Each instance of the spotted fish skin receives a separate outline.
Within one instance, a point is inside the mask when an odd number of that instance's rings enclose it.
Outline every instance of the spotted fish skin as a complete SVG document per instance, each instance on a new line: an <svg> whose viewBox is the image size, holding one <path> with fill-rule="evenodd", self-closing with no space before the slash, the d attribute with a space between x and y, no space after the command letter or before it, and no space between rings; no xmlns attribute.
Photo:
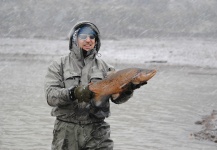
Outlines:
<svg viewBox="0 0 217 150"><path fill-rule="evenodd" d="M149 80L150 79L155 75L157 71L155 70L150 70L138 68L127 68L122 70L121 70L114 73L108 76L102 80L94 83L90 83L89 86L89 90L93 92L94 94L94 99L96 102L99 101L105 97L115 94L118 94L126 90L127 85L131 83L135 84L139 84Z"/></svg>

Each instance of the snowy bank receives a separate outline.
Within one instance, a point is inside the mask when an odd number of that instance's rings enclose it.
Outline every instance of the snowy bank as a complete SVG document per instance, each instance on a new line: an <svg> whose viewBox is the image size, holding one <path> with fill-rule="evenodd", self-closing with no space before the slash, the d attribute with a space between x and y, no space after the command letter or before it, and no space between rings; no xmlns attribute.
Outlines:
<svg viewBox="0 0 217 150"><path fill-rule="evenodd" d="M120 63L125 64L143 64L147 65L152 64L174 65L185 66L194 66L208 68L217 68L217 44L215 39L206 39L184 38L179 38L171 39L173 38L161 39L148 39L139 39L131 40L133 39L117 40L103 40L101 48L99 52L102 55L98 55L109 63L116 64ZM14 39L4 38L0 40L0 59L11 59L15 60L20 59L28 59L32 60L35 59L50 60L61 55L66 55L69 53L67 40L55 40L33 39Z"/></svg>

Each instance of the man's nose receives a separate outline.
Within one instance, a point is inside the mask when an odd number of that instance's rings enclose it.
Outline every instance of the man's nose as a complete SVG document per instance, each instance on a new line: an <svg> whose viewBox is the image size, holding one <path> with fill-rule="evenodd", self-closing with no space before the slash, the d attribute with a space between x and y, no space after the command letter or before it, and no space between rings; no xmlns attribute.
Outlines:
<svg viewBox="0 0 217 150"><path fill-rule="evenodd" d="M91 40L89 36L87 36L86 41L90 41Z"/></svg>

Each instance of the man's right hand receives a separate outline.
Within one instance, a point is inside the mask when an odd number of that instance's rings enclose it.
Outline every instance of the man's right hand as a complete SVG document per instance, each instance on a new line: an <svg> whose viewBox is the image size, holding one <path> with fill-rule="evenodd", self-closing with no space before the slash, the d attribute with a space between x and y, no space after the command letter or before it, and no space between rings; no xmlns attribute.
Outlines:
<svg viewBox="0 0 217 150"><path fill-rule="evenodd" d="M93 92L90 91L88 86L85 86L82 85L75 87L73 89L72 88L70 93L71 95L73 94L74 99L78 99L78 101L79 103L84 102L89 102L93 96Z"/></svg>

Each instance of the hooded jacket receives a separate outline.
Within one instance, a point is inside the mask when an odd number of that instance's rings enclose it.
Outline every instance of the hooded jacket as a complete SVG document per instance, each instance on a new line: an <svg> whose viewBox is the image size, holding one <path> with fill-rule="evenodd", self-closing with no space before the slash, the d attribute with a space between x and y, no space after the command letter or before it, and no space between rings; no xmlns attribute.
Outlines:
<svg viewBox="0 0 217 150"><path fill-rule="evenodd" d="M69 35L69 47L70 51L69 55L62 57L58 60L53 61L49 67L47 74L45 78L45 92L47 101L49 105L53 107L51 114L52 116L56 116L59 120L76 123L85 124L102 121L110 115L110 110L109 97L103 101L100 105L95 105L94 101L92 100L88 103L83 102L79 104L77 100L70 100L69 95L69 91L68 89L78 85L87 85L91 82L95 82L104 79L108 71L114 70L114 68L103 61L103 60L96 58L96 55L100 48L100 35L99 31L95 25L89 22L82 22L75 25L72 29ZM94 49L90 51L86 57L84 58L82 51L84 51L77 46L77 37L76 33L83 25L89 25L97 34L96 41L96 45ZM122 103L128 100L132 95L123 94L114 102L118 103Z"/></svg>

